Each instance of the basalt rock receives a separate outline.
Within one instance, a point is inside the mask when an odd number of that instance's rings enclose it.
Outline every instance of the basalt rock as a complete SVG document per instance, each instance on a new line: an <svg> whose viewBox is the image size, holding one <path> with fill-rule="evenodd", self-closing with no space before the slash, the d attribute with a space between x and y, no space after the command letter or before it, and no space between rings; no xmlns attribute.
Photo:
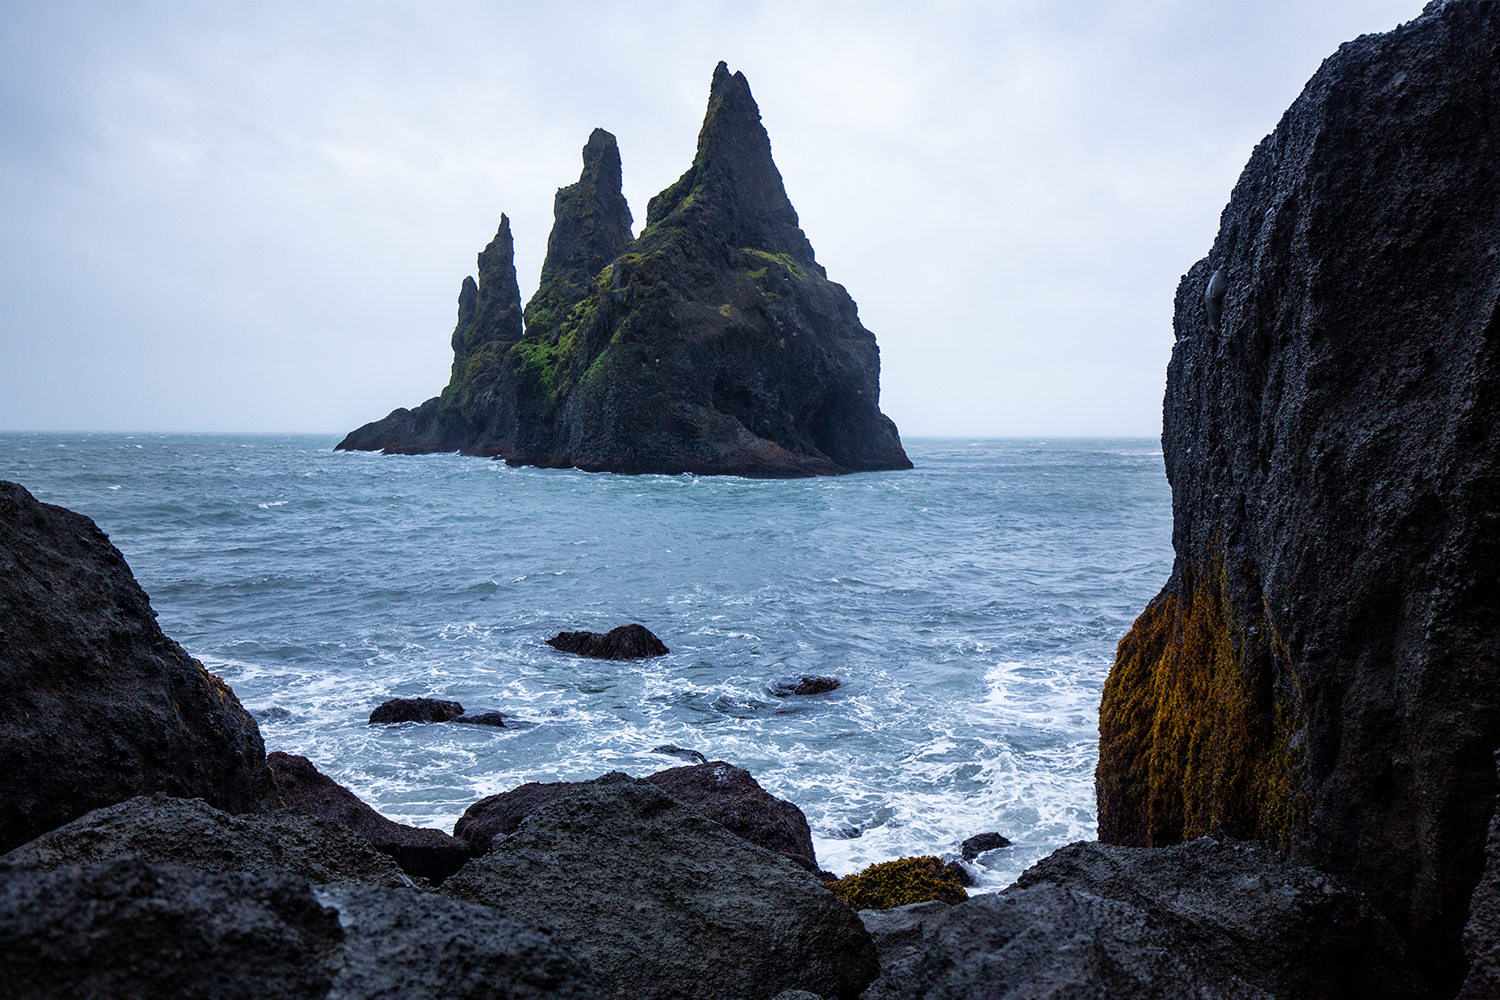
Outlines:
<svg viewBox="0 0 1500 1000"><path fill-rule="evenodd" d="M512 834L527 816L546 805L567 797L588 784L587 782L528 782L516 788L484 798L469 806L454 825L454 836L472 845L481 854L496 836L503 837Z"/></svg>
<svg viewBox="0 0 1500 1000"><path fill-rule="evenodd" d="M961 845L961 853L964 861L971 861L984 852L1010 846L1011 842L1000 834L993 832L989 832L976 835L963 841Z"/></svg>
<svg viewBox="0 0 1500 1000"><path fill-rule="evenodd" d="M714 997L768 1000L787 988L853 1000L878 971L874 948L855 914L827 891L817 879L785 859L746 842L646 782L612 774L532 813L518 829L450 878L440 890L446 895L494 907L510 917L554 928L557 937L588 961L611 996L636 1000L707 1000Z"/></svg>
<svg viewBox="0 0 1500 1000"><path fill-rule="evenodd" d="M376 849L392 858L409 875L423 877L436 886L456 871L475 853L469 844L439 830L417 828L397 823L382 816L348 789L323 774L305 757L273 752L266 757L281 796L288 808L307 815L334 822L370 842Z"/></svg>
<svg viewBox="0 0 1500 1000"><path fill-rule="evenodd" d="M642 625L633 624L615 628L604 634L585 631L563 632L547 640L547 644L561 651L588 657L611 660L625 660L667 655L670 651L660 639Z"/></svg>
<svg viewBox="0 0 1500 1000"><path fill-rule="evenodd" d="M157 790L182 797L200 797L230 813L265 810L278 804L258 728L227 685L160 631L147 598L118 550L89 518L36 500L17 483L0 482L0 853L95 809Z"/></svg>
<svg viewBox="0 0 1500 1000"><path fill-rule="evenodd" d="M1500 4L1432 2L1419 18L1386 34L1361 36L1327 59L1269 137L1256 147L1233 192L1213 247L1179 284L1164 409L1163 452L1173 495L1175 561L1171 577L1122 641L1103 696L1097 789L1100 839L1123 845L1166 845L1219 830L1272 844L1367 891L1413 948L1438 995L1455 993L1467 970L1460 944L1471 892L1479 880L1497 785L1492 753L1500 746L1500 472L1500 175Z"/></svg>
<svg viewBox="0 0 1500 1000"><path fill-rule="evenodd" d="M1470 968L1458 1000L1492 1000L1500 996L1500 809L1492 820L1486 850L1487 863L1482 880L1471 897L1468 922L1464 934L1464 947L1470 961Z"/></svg>
<svg viewBox="0 0 1500 1000"><path fill-rule="evenodd" d="M632 473L691 473L786 477L911 468L893 423L879 411L879 356L874 337L860 323L853 300L819 265L786 193L746 79L721 64L716 68L693 166L650 202L646 228L633 241L616 139L601 129L590 135L579 182L559 191L539 289L520 314L507 224L486 253L496 252L492 273L461 291L452 380L439 398L351 433L338 448L399 452L453 450L504 457L512 464Z"/></svg>
<svg viewBox="0 0 1500 1000"><path fill-rule="evenodd" d="M337 912L319 905L306 882L285 872L207 874L193 869L126 858L84 867L72 866L49 872L8 867L0 871L0 955L5 955L3 995L21 1000L63 997L156 998L179 1000L320 1000L328 995L344 937Z"/></svg>
<svg viewBox="0 0 1500 1000"><path fill-rule="evenodd" d="M833 677L806 675L784 679L774 683L769 690L771 694L777 697L804 696L822 694L838 689L841 685L841 681Z"/></svg>
<svg viewBox="0 0 1500 1000"><path fill-rule="evenodd" d="M139 797L91 812L3 855L4 862L49 870L72 865L88 865L130 855L155 863L175 864L211 872L284 870L316 883L343 883L409 886L413 883L389 856L337 823L288 810L273 813L232 816L201 801L158 796Z"/></svg>
<svg viewBox="0 0 1500 1000"><path fill-rule="evenodd" d="M368 721L372 724L391 724L409 722L429 723L453 721L464 713L463 706L458 702L423 698L409 699L392 699L385 702L372 711Z"/></svg>

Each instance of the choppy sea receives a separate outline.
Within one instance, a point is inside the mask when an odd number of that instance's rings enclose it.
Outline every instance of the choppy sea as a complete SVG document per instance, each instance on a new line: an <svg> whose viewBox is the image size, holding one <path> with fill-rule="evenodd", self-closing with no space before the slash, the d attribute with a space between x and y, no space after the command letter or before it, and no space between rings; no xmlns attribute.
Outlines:
<svg viewBox="0 0 1500 1000"><path fill-rule="evenodd" d="M999 889L1060 844L1093 837L1098 700L1117 642L1170 572L1170 494L1155 440L908 440L915 470L790 482L682 476L628 476L531 469L454 455L399 457L332 452L335 436L0 434L0 477L95 519L125 555L168 633L227 681L258 718L267 748L303 755L393 820L448 829L472 801L527 781L589 778L614 769L640 776L683 762L651 751L670 743L739 765L808 814L821 866L840 874L905 855L953 853L966 836L996 830L1015 845L980 857L981 888ZM625 664L576 658L543 645L558 630L603 630L642 622L670 646L670 656ZM369 711L391 696L432 696L514 717L507 728L450 725L368 726ZM843 686L825 695L776 697L774 683L806 674L837 677Z"/></svg>

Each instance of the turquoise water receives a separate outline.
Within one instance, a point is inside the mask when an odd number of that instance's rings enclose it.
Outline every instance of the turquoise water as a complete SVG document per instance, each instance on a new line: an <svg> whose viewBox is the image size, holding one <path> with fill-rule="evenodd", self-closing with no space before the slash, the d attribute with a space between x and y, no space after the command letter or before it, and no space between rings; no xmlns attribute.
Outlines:
<svg viewBox="0 0 1500 1000"><path fill-rule="evenodd" d="M331 452L336 437L0 434L0 476L95 519L124 553L169 634L228 681L260 721L267 748L302 754L394 820L448 828L472 801L526 781L592 777L612 769L640 775L681 763L650 751L669 742L738 764L808 813L821 865L841 874L902 855L953 852L964 837L995 829L1017 845L983 856L982 883L997 889L1061 843L1093 837L1098 698L1120 636L1169 575L1171 506L1158 443L1150 440L909 440L915 470L792 482L512 469L498 462L454 456L392 457ZM672 655L625 664L577 659L542 644L560 629L603 630L635 620L655 631ZM366 725L370 709L392 696L437 696L517 718L512 728ZM822 697L775 698L768 686L796 674L836 675L845 686Z"/></svg>

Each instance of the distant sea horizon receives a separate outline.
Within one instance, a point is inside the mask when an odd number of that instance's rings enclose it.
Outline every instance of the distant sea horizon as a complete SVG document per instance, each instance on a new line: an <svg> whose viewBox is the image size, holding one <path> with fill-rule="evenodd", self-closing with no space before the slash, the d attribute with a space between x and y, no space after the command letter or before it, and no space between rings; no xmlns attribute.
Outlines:
<svg viewBox="0 0 1500 1000"><path fill-rule="evenodd" d="M1118 641L1170 573L1171 504L1155 437L906 437L914 470L798 480L619 475L524 468L450 454L412 457L332 452L341 433L0 432L0 477L95 519L125 555L169 635L229 682L258 720L267 748L303 755L392 820L447 829L474 800L531 780L578 780L618 769L639 776L682 763L651 750L672 743L747 768L763 786L806 811L821 865L840 874L899 856L954 853L964 837L995 830L1016 846L983 856L979 889L998 889L1060 844L1093 837L1098 698ZM648 626L673 650L668 656L623 664L575 658L542 643L559 630L603 630L634 621ZM435 696L507 715L508 728L367 725L372 708L395 696ZM826 695L777 697L775 682L804 675L836 676L843 686Z"/></svg>

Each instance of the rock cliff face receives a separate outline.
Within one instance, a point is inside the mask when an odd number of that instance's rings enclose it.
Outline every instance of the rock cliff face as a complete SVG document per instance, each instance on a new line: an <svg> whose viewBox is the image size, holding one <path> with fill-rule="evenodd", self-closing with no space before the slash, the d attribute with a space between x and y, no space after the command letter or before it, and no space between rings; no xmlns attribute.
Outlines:
<svg viewBox="0 0 1500 1000"><path fill-rule="evenodd" d="M1330 57L1251 158L1233 192L1213 247L1178 287L1162 444L1173 493L1175 565L1170 580L1123 639L1103 696L1097 785L1100 839L1122 845L1167 845L1219 830L1281 847L1366 889L1423 961L1439 995L1452 995L1465 967L1460 944L1470 893L1479 878L1496 789L1495 749L1500 746L1500 481L1496 460L1500 406L1500 4L1431 3L1420 18L1387 34L1362 36Z"/></svg>
<svg viewBox="0 0 1500 1000"><path fill-rule="evenodd" d="M460 298L452 380L440 397L353 431L338 448L399 453L458 450L534 465L635 473L694 473L787 477L910 468L894 424L879 411L879 354L873 335L860 324L855 303L818 263L787 196L747 81L718 65L693 166L649 203L646 229L632 241L630 212L621 193L620 157L613 135L597 129L588 140L580 181L556 194L555 221L538 290L521 315L507 221L480 259L480 282L465 281Z"/></svg>

